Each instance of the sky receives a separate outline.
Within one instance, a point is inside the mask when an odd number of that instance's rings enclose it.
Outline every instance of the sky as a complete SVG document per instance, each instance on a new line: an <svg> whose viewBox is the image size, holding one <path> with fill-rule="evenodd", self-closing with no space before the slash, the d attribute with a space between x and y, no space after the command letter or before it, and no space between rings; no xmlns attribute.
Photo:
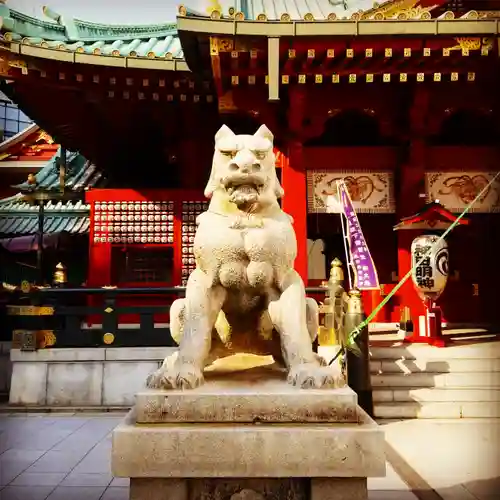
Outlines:
<svg viewBox="0 0 500 500"><path fill-rule="evenodd" d="M28 15L46 19L42 12L43 5L47 5L51 9L59 14L68 16L88 21L112 24L142 24L161 23L174 21L177 14L178 5L182 4L204 13L210 4L210 0L7 0L5 5ZM229 7L229 0L219 1L223 7L228 4L224 11Z"/></svg>

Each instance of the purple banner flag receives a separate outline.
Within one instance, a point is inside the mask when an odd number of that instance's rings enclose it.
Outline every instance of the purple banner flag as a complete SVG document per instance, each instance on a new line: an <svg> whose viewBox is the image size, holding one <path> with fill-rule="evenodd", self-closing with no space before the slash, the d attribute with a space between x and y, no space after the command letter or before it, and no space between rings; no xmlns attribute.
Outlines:
<svg viewBox="0 0 500 500"><path fill-rule="evenodd" d="M343 213L347 220L347 237L349 244L350 258L355 278L354 283L354 287L360 290L376 290L380 288L377 271L367 245L356 213L346 186L344 182L338 181L338 191Z"/></svg>

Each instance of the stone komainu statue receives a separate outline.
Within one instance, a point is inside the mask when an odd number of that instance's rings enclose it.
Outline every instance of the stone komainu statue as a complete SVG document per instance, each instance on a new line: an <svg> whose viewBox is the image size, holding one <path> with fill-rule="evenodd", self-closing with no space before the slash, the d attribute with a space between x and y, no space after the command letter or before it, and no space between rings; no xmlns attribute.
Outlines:
<svg viewBox="0 0 500 500"><path fill-rule="evenodd" d="M284 194L276 174L272 134L266 126L261 126L254 135L236 135L224 125L215 136L215 149L211 174L205 190L205 196L211 200L208 211L198 217L194 248L197 267L189 277L185 298L176 300L169 311L173 338L180 344L178 352L166 358L161 368L150 376L147 383L149 387L191 389L203 383L203 369L216 359L240 352L273 356L276 362L284 364L288 370L289 383L304 388L330 387L343 383L340 375L313 352L312 345L318 331L318 306L314 300L306 297L303 281L293 267L297 251L297 245L291 218L281 210L277 200Z"/></svg>

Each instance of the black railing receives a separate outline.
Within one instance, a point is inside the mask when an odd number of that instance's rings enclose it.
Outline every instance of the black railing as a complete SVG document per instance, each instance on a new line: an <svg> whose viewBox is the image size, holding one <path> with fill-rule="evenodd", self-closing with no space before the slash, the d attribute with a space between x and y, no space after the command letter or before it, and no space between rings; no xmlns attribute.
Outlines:
<svg viewBox="0 0 500 500"><path fill-rule="evenodd" d="M3 340L13 340L13 346L28 349L38 348L110 347L176 346L171 336L168 316L170 305L176 298L184 296L186 287L163 287L154 288L34 288L24 294L21 290L6 292L2 296L7 310L4 333L9 337ZM326 289L319 287L306 288L307 295L314 296L319 302L323 300Z"/></svg>

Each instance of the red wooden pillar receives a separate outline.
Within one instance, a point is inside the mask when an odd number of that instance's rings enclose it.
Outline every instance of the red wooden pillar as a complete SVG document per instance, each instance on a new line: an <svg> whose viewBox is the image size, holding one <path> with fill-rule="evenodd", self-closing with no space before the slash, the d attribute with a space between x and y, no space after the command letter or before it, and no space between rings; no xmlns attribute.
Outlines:
<svg viewBox="0 0 500 500"><path fill-rule="evenodd" d="M293 218L293 226L296 234L297 242L297 257L295 261L295 269L300 275L307 287L308 264L307 259L307 193L306 172L303 160L303 145L296 141L288 144L288 162L283 162L281 183L285 193L283 197L282 204L283 210Z"/></svg>
<svg viewBox="0 0 500 500"><path fill-rule="evenodd" d="M426 201L418 195L425 192L425 169L427 160L426 127L429 99L428 90L421 85L417 85L410 113L411 127L410 148L408 162L400 167L400 180L397 212L399 218L411 215L418 211ZM400 307L409 306L415 332L418 336L419 324L419 316L425 315L425 306L414 288L412 280L408 279L398 292ZM412 230L398 230L398 275L400 281L411 270L411 241L418 235Z"/></svg>

